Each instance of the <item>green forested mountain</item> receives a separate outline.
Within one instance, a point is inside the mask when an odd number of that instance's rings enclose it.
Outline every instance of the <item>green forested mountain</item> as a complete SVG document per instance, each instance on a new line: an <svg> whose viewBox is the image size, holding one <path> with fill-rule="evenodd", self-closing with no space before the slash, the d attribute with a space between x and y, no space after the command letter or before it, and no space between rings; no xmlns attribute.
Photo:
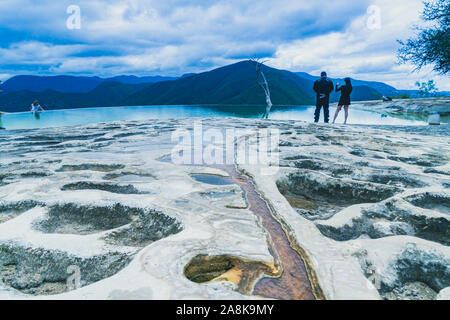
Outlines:
<svg viewBox="0 0 450 320"><path fill-rule="evenodd" d="M169 81L156 83L133 94L123 102L127 105L140 105L144 104L155 105L194 104L265 104L265 97L255 82L256 74L254 62L246 61L216 69L211 71L179 79L175 81ZM281 105L288 104L311 104L314 100L311 81L301 78L290 72L264 67L264 71L270 85L273 103Z"/></svg>
<svg viewBox="0 0 450 320"><path fill-rule="evenodd" d="M36 99L46 109L64 109L90 107L100 107L117 106L126 97L150 84L144 84L132 85L115 82L103 82L92 91L85 93L65 93L52 90L47 90L39 92L34 92L27 90L23 90L0 95L0 110L7 112L19 112L28 111L32 102Z"/></svg>
<svg viewBox="0 0 450 320"><path fill-rule="evenodd" d="M165 105L188 104L265 104L265 97L255 82L256 71L254 63L250 61L246 61L173 81L159 82L140 90L124 100L123 105ZM315 94L312 89L314 80L301 77L294 73L265 66L263 70L268 80L271 92L272 101L274 105L310 105L315 103ZM352 94L353 100L372 100L381 98L381 94L377 90L366 85L356 85ZM330 99L334 102L339 100L340 93L333 93Z"/></svg>
<svg viewBox="0 0 450 320"><path fill-rule="evenodd" d="M101 84L107 82L117 82L125 84L130 84L153 83L161 81L173 80L177 79L172 77L150 76L145 77L127 76L118 76L110 78L75 76L66 76L64 75L54 76L17 75L0 84L0 89L6 93L9 93L24 90L39 92L49 90L70 93L86 93L91 91Z"/></svg>
<svg viewBox="0 0 450 320"><path fill-rule="evenodd" d="M353 86L353 91L351 97L353 101L358 101L375 100L380 99L382 98L382 94L375 89L367 86L355 86L354 88ZM335 96L331 99L334 101L338 101L340 97L336 96Z"/></svg>
<svg viewBox="0 0 450 320"><path fill-rule="evenodd" d="M173 80L154 83L147 83L127 84L119 82L102 82L91 91L78 93L49 90L37 92L29 90L20 90L0 95L0 109L8 112L23 111L28 110L30 105L34 100L38 100L44 108L51 109L118 106L149 105L189 105L193 104L250 105L265 105L265 96L255 82L256 75L255 64L249 60L241 62L202 73L189 75ZM313 85L313 79L308 79L291 72L272 68L264 66L264 72L267 78L271 92L272 101L274 105L310 105L315 103L315 94L312 89ZM366 100L379 99L382 95L376 90L368 86L355 86L352 96L353 100ZM332 101L337 101L340 97L333 92Z"/></svg>

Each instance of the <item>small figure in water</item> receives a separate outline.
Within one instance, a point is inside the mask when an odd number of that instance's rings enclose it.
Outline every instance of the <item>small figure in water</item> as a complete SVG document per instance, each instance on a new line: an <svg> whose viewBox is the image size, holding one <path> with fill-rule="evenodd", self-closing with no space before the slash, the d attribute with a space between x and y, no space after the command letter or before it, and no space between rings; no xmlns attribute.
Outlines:
<svg viewBox="0 0 450 320"><path fill-rule="evenodd" d="M336 92L341 91L341 95L336 112L334 117L333 124L334 124L342 108L343 107L344 107L345 113L345 119L344 124L348 123L347 122L348 116L348 110L351 103L351 99L350 96L352 92L352 88L351 79L349 78L345 78L344 80L346 84L340 87L339 88L340 83L337 83L336 88Z"/></svg>
<svg viewBox="0 0 450 320"><path fill-rule="evenodd" d="M38 101L34 101L31 107L30 111L32 112L36 119L40 119L40 114L45 110L40 106Z"/></svg>
<svg viewBox="0 0 450 320"><path fill-rule="evenodd" d="M5 130L5 128L3 127L2 120L2 116L3 114L4 113L0 112L0 130Z"/></svg>
<svg viewBox="0 0 450 320"><path fill-rule="evenodd" d="M2 121L2 117L3 113L0 111L0 130L5 130L5 128L3 126ZM4 91L0 90L0 94ZM0 82L1 84L1 80Z"/></svg>

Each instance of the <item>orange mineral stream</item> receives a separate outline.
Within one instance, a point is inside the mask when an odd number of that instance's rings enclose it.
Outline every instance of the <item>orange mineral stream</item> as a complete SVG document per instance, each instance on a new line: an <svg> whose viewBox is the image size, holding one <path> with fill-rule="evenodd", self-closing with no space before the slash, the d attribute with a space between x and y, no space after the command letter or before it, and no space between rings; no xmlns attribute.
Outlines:
<svg viewBox="0 0 450 320"><path fill-rule="evenodd" d="M257 191L254 184L249 177L239 173L234 166L217 166L231 175L231 180L243 189L250 209L254 214L258 216L262 226L268 233L270 237L269 242L270 250L275 260L275 268L280 270L276 276L272 276L265 274L257 280L253 288L253 294L259 296L270 298L285 300L307 300L324 299L317 281L314 271L309 264L305 261L307 258L303 250L289 234L280 217L274 214L267 203Z"/></svg>

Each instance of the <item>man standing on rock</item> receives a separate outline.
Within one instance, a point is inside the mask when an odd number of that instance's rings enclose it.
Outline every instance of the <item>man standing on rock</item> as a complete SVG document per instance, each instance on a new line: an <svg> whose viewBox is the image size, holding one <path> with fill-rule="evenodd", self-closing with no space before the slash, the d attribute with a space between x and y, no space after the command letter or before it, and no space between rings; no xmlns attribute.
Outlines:
<svg viewBox="0 0 450 320"><path fill-rule="evenodd" d="M315 123L319 122L321 109L323 106L324 110L324 117L325 123L329 123L329 103L330 93L334 90L334 86L332 81L327 78L327 73L322 71L321 75L321 79L317 80L314 84L314 88L313 88L317 95L316 107L315 114Z"/></svg>

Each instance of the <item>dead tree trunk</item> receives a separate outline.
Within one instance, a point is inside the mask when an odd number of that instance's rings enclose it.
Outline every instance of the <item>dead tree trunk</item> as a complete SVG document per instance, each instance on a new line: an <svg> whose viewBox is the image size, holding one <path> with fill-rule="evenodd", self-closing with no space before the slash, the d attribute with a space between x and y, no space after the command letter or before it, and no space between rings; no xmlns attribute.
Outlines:
<svg viewBox="0 0 450 320"><path fill-rule="evenodd" d="M263 117L263 119L268 119L269 115L270 112L273 105L271 99L270 91L268 83L263 71L262 68L264 64L261 62L257 60L252 60L256 65L256 81L257 85L261 88L265 95L266 100L266 104L267 104L265 113Z"/></svg>

